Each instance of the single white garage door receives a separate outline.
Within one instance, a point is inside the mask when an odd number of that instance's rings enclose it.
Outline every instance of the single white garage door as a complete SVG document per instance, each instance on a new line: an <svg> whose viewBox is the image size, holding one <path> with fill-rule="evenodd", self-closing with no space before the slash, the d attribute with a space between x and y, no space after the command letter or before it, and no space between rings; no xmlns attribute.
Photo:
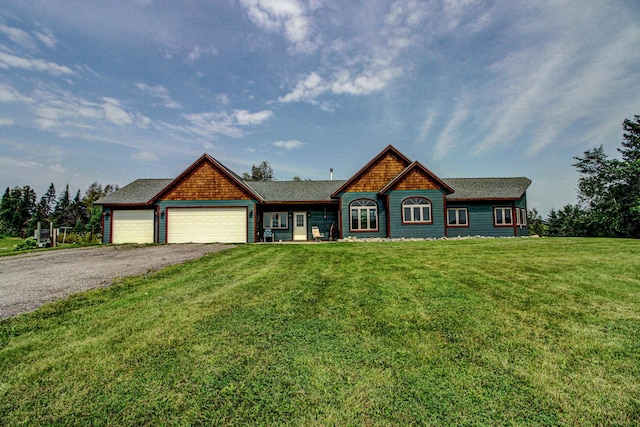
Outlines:
<svg viewBox="0 0 640 427"><path fill-rule="evenodd" d="M174 243L247 243L247 208L167 208L167 243Z"/></svg>
<svg viewBox="0 0 640 427"><path fill-rule="evenodd" d="M114 210L112 213L112 243L116 244L129 243L154 243L154 211L149 209L144 210Z"/></svg>

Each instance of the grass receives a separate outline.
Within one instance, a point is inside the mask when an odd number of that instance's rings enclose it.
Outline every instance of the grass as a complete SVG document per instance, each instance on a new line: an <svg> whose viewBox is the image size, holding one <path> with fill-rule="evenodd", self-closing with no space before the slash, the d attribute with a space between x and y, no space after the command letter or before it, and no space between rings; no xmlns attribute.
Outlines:
<svg viewBox="0 0 640 427"><path fill-rule="evenodd" d="M123 280L110 288L86 292L0 323L0 424L15 425L484 425L639 425L640 417L640 242L634 240L580 239L498 239L438 242L296 245L246 245L142 277Z"/></svg>
<svg viewBox="0 0 640 427"><path fill-rule="evenodd" d="M14 254L16 245L20 244L20 243L24 242L24 239L11 237L0 236L0 256L8 254Z"/></svg>

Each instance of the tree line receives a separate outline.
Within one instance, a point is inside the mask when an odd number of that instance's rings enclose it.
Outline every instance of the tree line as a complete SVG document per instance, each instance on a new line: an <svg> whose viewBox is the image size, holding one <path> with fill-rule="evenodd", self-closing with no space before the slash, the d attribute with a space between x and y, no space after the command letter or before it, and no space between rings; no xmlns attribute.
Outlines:
<svg viewBox="0 0 640 427"><path fill-rule="evenodd" d="M552 209L544 221L534 209L529 214L529 223L530 231L550 236L611 237L640 238L640 115L635 115L633 120L627 119L623 121L623 139L618 150L621 158L610 158L602 146L584 151L582 156L574 158L574 166L580 174L578 185L578 203L565 205L559 210Z"/></svg>
<svg viewBox="0 0 640 427"><path fill-rule="evenodd" d="M79 189L72 199L68 183L58 196L53 182L38 202L36 193L30 186L16 187L12 189L7 187L0 202L0 235L25 238L32 235L39 222L46 223L45 228L50 221L56 228L63 227L68 227L77 233L99 233L101 226L102 208L93 204L96 200L119 189L117 185L109 184L103 187L100 183L93 182L83 195Z"/></svg>

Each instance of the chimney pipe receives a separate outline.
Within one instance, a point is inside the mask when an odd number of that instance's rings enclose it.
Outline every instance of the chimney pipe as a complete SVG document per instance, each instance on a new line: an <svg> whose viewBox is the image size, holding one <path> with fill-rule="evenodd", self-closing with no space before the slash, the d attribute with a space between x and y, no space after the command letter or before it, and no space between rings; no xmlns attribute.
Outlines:
<svg viewBox="0 0 640 427"><path fill-rule="evenodd" d="M333 181L333 168L330 168L330 180Z"/></svg>

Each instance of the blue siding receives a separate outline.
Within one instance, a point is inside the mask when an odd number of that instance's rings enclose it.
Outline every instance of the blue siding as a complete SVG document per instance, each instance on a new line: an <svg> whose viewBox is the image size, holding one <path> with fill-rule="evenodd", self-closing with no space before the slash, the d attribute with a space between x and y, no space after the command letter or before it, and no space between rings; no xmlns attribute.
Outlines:
<svg viewBox="0 0 640 427"><path fill-rule="evenodd" d="M514 237L514 226L494 226L494 207L514 207L514 202L510 201L501 202L499 201L490 201L488 202L447 202L447 208L467 208L469 227L448 227L447 232L448 237L475 236L475 235L493 237ZM516 226L515 232L519 236L528 236L528 228L524 227ZM521 207L526 209L526 195L515 202L515 207ZM514 222L516 221L514 211Z"/></svg>
<svg viewBox="0 0 640 427"><path fill-rule="evenodd" d="M389 209L390 213L391 233L390 237L395 238L434 238L443 237L445 233L444 204L442 191L438 190L403 190L389 192ZM403 224L402 206L402 202L409 197L423 197L431 200L431 206L432 224Z"/></svg>
<svg viewBox="0 0 640 427"><path fill-rule="evenodd" d="M103 207L103 232L102 241L104 245L110 243L111 237L111 230L112 212L112 208Z"/></svg>
<svg viewBox="0 0 640 427"><path fill-rule="evenodd" d="M196 200L192 201L162 201L158 203L161 214L159 219L157 243L166 243L167 228L166 228L168 217L166 214L162 215L168 207L247 207L248 211L247 226L247 240L250 244L254 242L255 228L256 202L252 200Z"/></svg>
<svg viewBox="0 0 640 427"><path fill-rule="evenodd" d="M265 227L263 223L263 212L286 212L288 216L287 229L272 229L274 237L274 241L293 241L293 212L307 212L307 240L313 240L311 229L314 226L318 226L321 233L324 233L324 240L329 240L330 229L333 223L335 238L339 238L338 229L338 224L337 205L320 206L316 205L298 205L269 206L259 211L258 227L259 233L258 240L262 242Z"/></svg>
<svg viewBox="0 0 640 427"><path fill-rule="evenodd" d="M360 238L381 237L386 237L386 211L384 201L382 198L378 197L378 194L374 192L348 192L340 194L342 236L345 237L351 236ZM361 198L373 200L378 206L378 231L351 231L350 212L350 203L357 199L363 199Z"/></svg>

